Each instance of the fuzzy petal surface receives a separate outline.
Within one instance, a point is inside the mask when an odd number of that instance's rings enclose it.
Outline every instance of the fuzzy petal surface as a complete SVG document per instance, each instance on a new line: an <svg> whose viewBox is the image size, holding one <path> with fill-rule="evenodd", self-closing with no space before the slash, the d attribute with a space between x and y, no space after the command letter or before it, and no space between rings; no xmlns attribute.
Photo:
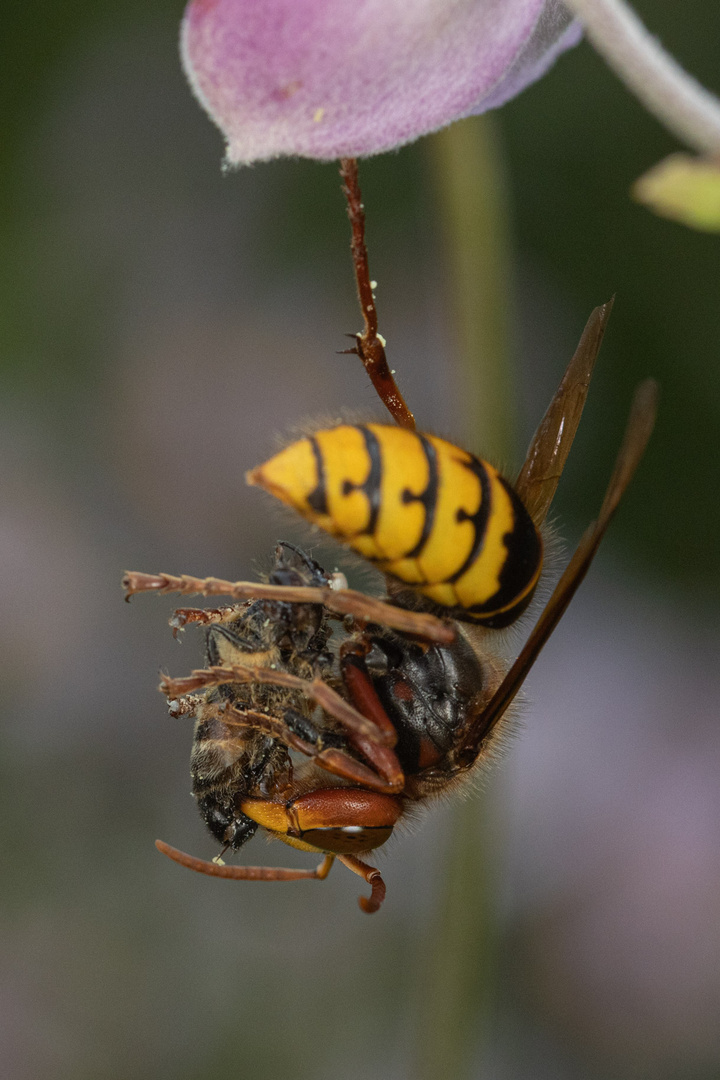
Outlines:
<svg viewBox="0 0 720 1080"><path fill-rule="evenodd" d="M543 74L560 52L576 43L580 33L559 0L191 0L183 21L181 49L185 68L196 96L226 137L228 163L237 165L289 155L327 160L345 156L365 156L396 148L457 119L500 105Z"/></svg>

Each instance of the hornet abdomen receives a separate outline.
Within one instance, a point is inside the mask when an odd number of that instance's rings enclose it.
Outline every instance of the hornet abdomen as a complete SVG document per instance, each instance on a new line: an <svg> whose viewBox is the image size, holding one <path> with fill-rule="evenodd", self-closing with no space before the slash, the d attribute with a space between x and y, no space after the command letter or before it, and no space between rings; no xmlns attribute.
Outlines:
<svg viewBox="0 0 720 1080"><path fill-rule="evenodd" d="M248 475L248 482L262 486L298 511L302 516L344 542L383 571L395 577L458 618L495 627L509 625L527 605L536 586L542 563L542 542L530 516L511 486L490 464L440 438L389 425L342 425L321 431L292 444Z"/></svg>

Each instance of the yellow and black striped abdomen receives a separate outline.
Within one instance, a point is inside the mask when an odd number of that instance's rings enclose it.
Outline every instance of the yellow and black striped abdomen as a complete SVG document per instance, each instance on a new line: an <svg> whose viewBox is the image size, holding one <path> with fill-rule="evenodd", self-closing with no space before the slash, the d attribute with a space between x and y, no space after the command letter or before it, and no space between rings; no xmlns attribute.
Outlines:
<svg viewBox="0 0 720 1080"><path fill-rule="evenodd" d="M542 564L542 544L530 516L508 483L488 463L439 438L388 425L340 425L294 443L248 475L248 482L262 486L300 512L304 517L350 545L358 553L459 618L498 627L510 624L530 601Z"/></svg>

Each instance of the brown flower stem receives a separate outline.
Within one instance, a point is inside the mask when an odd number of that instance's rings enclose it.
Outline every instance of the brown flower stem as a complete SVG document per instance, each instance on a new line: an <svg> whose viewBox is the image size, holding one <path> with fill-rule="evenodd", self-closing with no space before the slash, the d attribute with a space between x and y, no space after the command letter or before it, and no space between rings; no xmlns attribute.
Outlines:
<svg viewBox="0 0 720 1080"><path fill-rule="evenodd" d="M369 271L367 250L365 242L365 215L358 179L358 167L356 158L342 158L339 166L352 232L351 248L356 278L358 297L365 326L364 331L355 335L356 346L346 352L356 353L360 357L373 385L381 400L399 425L411 429L415 429L415 420L404 399L389 368L382 337L378 333L378 318Z"/></svg>

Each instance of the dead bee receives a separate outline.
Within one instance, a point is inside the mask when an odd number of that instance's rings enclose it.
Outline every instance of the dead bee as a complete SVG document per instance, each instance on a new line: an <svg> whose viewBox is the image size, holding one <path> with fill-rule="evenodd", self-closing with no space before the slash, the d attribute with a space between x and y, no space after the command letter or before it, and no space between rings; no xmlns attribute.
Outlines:
<svg viewBox="0 0 720 1080"><path fill-rule="evenodd" d="M307 699L293 691L264 683L219 684L194 701L196 723L191 762L192 789L201 815L213 836L235 851L257 831L258 824L238 810L238 799L257 794L271 797L292 784L292 766L287 745L261 727L240 727L232 718L240 711L246 720L262 713L264 717L275 716L297 737L317 742L320 738L310 719ZM303 679L327 672L333 661L326 647L331 633L326 610L321 604L291 604L285 601L257 600L212 612L188 609L176 613L174 623L200 622L206 626L206 665L231 667L244 662L287 672ZM269 581L277 585L326 587L332 580L315 561L289 543L278 544ZM323 745L340 745L342 739L324 730Z"/></svg>
<svg viewBox="0 0 720 1080"><path fill-rule="evenodd" d="M245 880L324 879L336 857L371 885L371 897L359 900L364 911L377 911L386 893L380 873L357 857L385 844L398 820L412 808L462 782L490 757L507 710L583 579L645 449L656 415L657 385L650 379L638 387L614 470L596 521L589 526L516 659L509 665L497 654L492 637L516 620L531 602L543 564L542 529L578 426L611 304L595 309L513 485L489 464L443 439L419 432L389 370L377 321L364 241L364 215L354 160L345 159L341 168L352 228L355 271L365 328L353 347L398 426L342 424L293 443L248 476L374 564L386 576L386 601L350 589L297 549L281 544L268 584L129 573L124 580L127 596L143 591L230 596L237 604L210 612L191 609L176 613L175 627L191 621L208 625L207 666L182 679L164 679L160 689L174 701L174 712L198 715L192 762L194 790L206 825L227 848L239 849L259 827L289 845L325 856L316 870L220 865L191 857L157 840L158 849L187 867L215 876ZM306 759L299 767L289 751Z"/></svg>

